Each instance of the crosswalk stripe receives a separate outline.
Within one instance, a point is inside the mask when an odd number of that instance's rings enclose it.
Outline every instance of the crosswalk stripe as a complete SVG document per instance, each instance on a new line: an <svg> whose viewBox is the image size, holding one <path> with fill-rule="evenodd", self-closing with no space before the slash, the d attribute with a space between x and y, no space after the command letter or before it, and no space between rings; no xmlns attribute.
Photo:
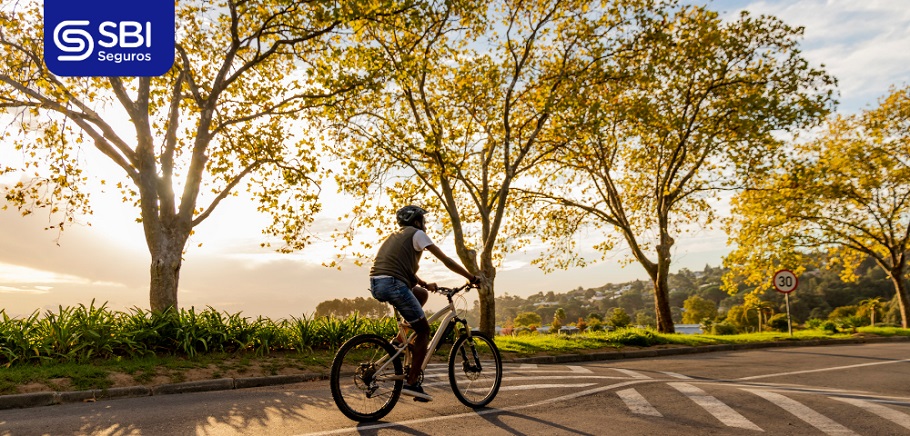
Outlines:
<svg viewBox="0 0 910 436"><path fill-rule="evenodd" d="M537 369L539 365L535 364L521 364L519 367L520 370L535 369Z"/></svg>
<svg viewBox="0 0 910 436"><path fill-rule="evenodd" d="M658 411L637 391L633 388L625 389L626 390L617 391L617 395L622 399L631 412L644 415L662 417L663 415Z"/></svg>
<svg viewBox="0 0 910 436"><path fill-rule="evenodd" d="M662 373L671 377L679 379L693 379L690 377L685 375L672 372L663 371L659 371Z"/></svg>
<svg viewBox="0 0 910 436"><path fill-rule="evenodd" d="M830 398L859 407L904 427L910 430L910 416L901 412L873 402L854 398L831 397Z"/></svg>
<svg viewBox="0 0 910 436"><path fill-rule="evenodd" d="M780 394L763 390L749 389L744 389L773 403L821 431L829 435L855 435L858 434L838 423L808 407L790 398Z"/></svg>
<svg viewBox="0 0 910 436"><path fill-rule="evenodd" d="M648 376L631 370L615 368L610 368L616 371L617 371L636 379L649 379L652 378Z"/></svg>
<svg viewBox="0 0 910 436"><path fill-rule="evenodd" d="M758 431L763 431L762 429L734 410L724 403L697 387L687 383L667 383L685 395L690 399L727 426Z"/></svg>
<svg viewBox="0 0 910 436"><path fill-rule="evenodd" d="M589 369L585 368L581 366L567 366L571 371L573 373L593 373L593 371Z"/></svg>

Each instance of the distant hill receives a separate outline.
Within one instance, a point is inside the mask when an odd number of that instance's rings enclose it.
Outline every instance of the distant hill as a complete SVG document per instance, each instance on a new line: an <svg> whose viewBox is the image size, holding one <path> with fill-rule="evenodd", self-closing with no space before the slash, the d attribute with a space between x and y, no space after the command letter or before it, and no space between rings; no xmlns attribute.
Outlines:
<svg viewBox="0 0 910 436"><path fill-rule="evenodd" d="M540 315L543 323L550 324L557 309L562 308L566 314L566 322L571 323L594 314L606 315L618 306L630 314L635 324L654 325L654 295L651 281L637 280L622 283L608 283L598 287L588 288L579 287L573 290L541 292L527 297L510 295L506 292L496 297L496 318L498 324L504 325L520 313L534 312ZM811 269L802 275L798 289L790 295L792 315L798 323L810 318L825 318L834 308L855 304L864 299L878 297L887 302L894 297L891 284L883 272L870 260L866 260L858 270L859 280L855 283L847 283L841 280L838 268ZM753 289L742 286L737 294L730 295L720 289L725 268L706 265L702 271L694 271L684 268L669 277L671 311L675 322L681 322L683 302L694 294L717 304L719 313L726 313L731 307L743 304L743 296ZM780 313L786 310L783 294L768 290L762 299L771 302L776 312ZM469 316L473 319L479 318L479 307L476 300ZM900 323L899 319L883 321Z"/></svg>

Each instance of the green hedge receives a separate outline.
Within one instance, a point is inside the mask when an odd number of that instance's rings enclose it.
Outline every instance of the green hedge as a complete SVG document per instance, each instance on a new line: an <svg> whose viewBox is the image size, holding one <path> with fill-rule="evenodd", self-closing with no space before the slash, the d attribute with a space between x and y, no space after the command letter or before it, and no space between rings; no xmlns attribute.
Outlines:
<svg viewBox="0 0 910 436"><path fill-rule="evenodd" d="M0 368L29 363L52 362L83 362L98 358L135 357L154 355L178 355L193 356L200 353L216 352L265 354L274 351L295 351L304 352L319 349L335 349L352 336L362 333L373 333L390 338L398 328L393 318L370 319L355 315L344 318L331 317L293 317L276 321L262 317L254 318L219 312L210 307L198 312L194 308L159 312L153 312L135 308L127 312L113 311L106 307L106 303L96 308L94 301L89 306L61 307L56 311L36 312L26 318L11 318L0 308Z"/></svg>

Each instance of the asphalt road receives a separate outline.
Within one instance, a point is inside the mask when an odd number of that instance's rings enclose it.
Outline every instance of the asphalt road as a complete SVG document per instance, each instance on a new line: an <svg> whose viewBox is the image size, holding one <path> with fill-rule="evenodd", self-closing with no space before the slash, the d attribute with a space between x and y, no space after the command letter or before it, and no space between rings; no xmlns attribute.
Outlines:
<svg viewBox="0 0 910 436"><path fill-rule="evenodd" d="M766 349L565 365L507 365L502 391L489 408L474 411L461 405L452 395L441 365L432 366L427 376L427 389L436 399L430 403L415 403L405 397L381 423L357 424L344 417L333 404L326 381L262 388L148 397L0 411L0 435L46 435L87 434L116 435L304 435L327 434L487 435L506 434L550 435L559 434L605 435L761 435L910 435L910 347L905 343L881 343L877 344Z"/></svg>

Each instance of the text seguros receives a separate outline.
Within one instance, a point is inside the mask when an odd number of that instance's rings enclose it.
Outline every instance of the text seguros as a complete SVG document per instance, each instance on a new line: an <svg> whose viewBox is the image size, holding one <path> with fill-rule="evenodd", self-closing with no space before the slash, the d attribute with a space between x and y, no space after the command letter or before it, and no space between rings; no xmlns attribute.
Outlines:
<svg viewBox="0 0 910 436"><path fill-rule="evenodd" d="M112 62L117 63L138 61L145 62L149 62L153 59L150 53L110 53L102 50L98 52L97 60L104 62Z"/></svg>

